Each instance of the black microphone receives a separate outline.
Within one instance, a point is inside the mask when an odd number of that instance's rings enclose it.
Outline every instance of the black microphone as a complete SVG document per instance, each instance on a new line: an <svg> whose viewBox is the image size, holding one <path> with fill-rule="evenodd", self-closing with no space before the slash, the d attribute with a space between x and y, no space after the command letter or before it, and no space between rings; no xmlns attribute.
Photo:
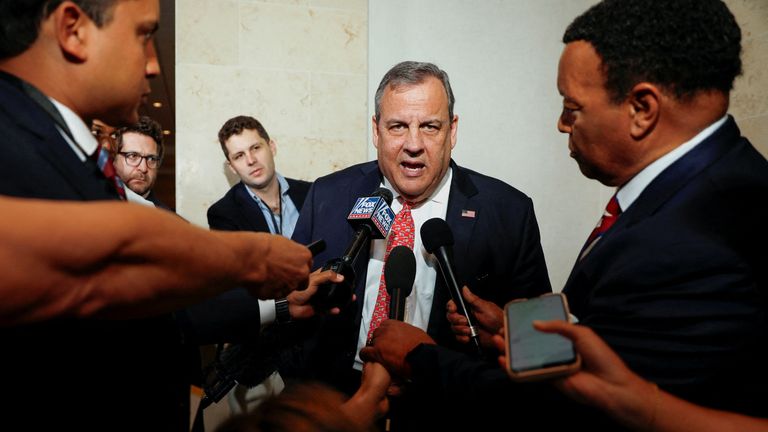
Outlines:
<svg viewBox="0 0 768 432"><path fill-rule="evenodd" d="M435 255L442 275L447 286L452 299L457 306L459 312L465 316L470 330L470 337L482 357L483 355L482 349L480 345L479 336L477 329L474 324L474 318L465 305L461 290L457 282L453 268L452 251L454 240L451 228L444 219L436 218L431 218L422 225L420 232L423 245L427 252Z"/></svg>
<svg viewBox="0 0 768 432"><path fill-rule="evenodd" d="M343 307L349 304L352 298L355 276L353 265L360 251L369 244L371 239L385 239L394 221L395 214L390 207L393 197L392 192L385 188L379 188L370 196L358 198L347 218L348 222L356 229L353 238L342 257L332 259L325 263L323 270L332 270L343 275L345 279L339 283L326 283L319 286L317 293L309 300L315 308L326 310L335 307Z"/></svg>
<svg viewBox="0 0 768 432"><path fill-rule="evenodd" d="M390 297L389 318L404 321L405 315L405 301L412 291L416 272L416 263L414 254L412 250L406 246L395 246L391 251L384 266L384 276L387 291Z"/></svg>

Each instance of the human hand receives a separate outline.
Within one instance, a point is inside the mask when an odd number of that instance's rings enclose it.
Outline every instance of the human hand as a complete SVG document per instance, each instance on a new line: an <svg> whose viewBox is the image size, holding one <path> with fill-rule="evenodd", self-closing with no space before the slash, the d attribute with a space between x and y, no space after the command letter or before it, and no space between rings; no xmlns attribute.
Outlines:
<svg viewBox="0 0 768 432"><path fill-rule="evenodd" d="M269 299L286 297L292 291L306 288L312 261L311 253L306 247L282 236L262 233L249 233L255 235L259 247L253 247L244 258L246 265L252 269L246 276L245 284L253 296L262 299Z"/></svg>
<svg viewBox="0 0 768 432"><path fill-rule="evenodd" d="M342 412L359 426L361 430L368 430L375 420L381 417L389 411L389 401L387 397L387 390L391 381L390 376L386 369L378 363L366 362L363 366L363 370L360 387L354 395L346 402L342 406Z"/></svg>
<svg viewBox="0 0 768 432"><path fill-rule="evenodd" d="M493 302L487 301L472 293L468 287L464 286L462 291L465 304L470 310L477 322L477 329L480 339L481 346L485 348L493 348L492 336L500 330L503 326L503 310ZM447 306L447 312L446 316L458 341L462 343L469 343L471 333L466 318L463 314L459 313L458 308L453 300L449 300Z"/></svg>
<svg viewBox="0 0 768 432"><path fill-rule="evenodd" d="M380 363L393 375L402 378L410 378L410 366L405 359L406 355L420 344L435 344L434 340L422 330L409 324L396 320L384 320L374 333L369 346L363 348L360 353L361 359Z"/></svg>
<svg viewBox="0 0 768 432"><path fill-rule="evenodd" d="M387 413L389 409L388 390L392 382L390 374L383 365L373 362L366 362L363 367L363 371L361 381L361 385L356 394L360 394L376 404L376 417L380 417Z"/></svg>
<svg viewBox="0 0 768 432"><path fill-rule="evenodd" d="M315 314L327 312L331 314L336 314L340 313L340 308L334 307L327 311L317 311L310 302L313 295L317 292L319 285L328 282L333 282L337 283L343 280L344 276L330 270L323 271L319 269L309 275L309 281L307 289L294 291L287 296L289 307L289 313L293 319L305 319L313 317ZM353 302L355 297L353 294Z"/></svg>

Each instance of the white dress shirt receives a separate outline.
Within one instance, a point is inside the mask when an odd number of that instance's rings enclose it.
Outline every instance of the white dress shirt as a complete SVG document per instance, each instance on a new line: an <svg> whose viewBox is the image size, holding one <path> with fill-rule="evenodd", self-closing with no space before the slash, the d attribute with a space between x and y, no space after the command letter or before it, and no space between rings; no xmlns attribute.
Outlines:
<svg viewBox="0 0 768 432"><path fill-rule="evenodd" d="M415 229L414 250L416 261L416 274L413 290L406 300L405 321L426 331L429 322L437 273L436 268L437 264L433 256L424 249L420 235L420 229L423 223L432 218L438 217L445 220L452 177L452 169L449 169L430 198L411 209ZM360 349L365 346L372 316L378 294L379 286L384 265L384 255L386 251L386 239L379 239L371 242L365 287L365 294L354 368L362 371L363 364L359 356ZM385 177L382 186L392 191L394 198L391 207L396 215L402 208L399 194Z"/></svg>

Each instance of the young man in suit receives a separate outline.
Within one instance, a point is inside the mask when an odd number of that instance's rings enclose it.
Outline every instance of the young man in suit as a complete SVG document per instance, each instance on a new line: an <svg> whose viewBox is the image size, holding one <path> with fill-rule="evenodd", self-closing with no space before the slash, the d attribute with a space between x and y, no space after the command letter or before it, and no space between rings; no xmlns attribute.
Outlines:
<svg viewBox="0 0 768 432"><path fill-rule="evenodd" d="M741 73L741 31L728 7L719 0L604 0L576 19L565 32L557 83L564 102L557 129L569 136L568 148L584 175L618 189L593 238L584 247L563 290L577 319L602 337L634 371L668 392L701 405L764 417L768 415L764 401L768 396L768 375L763 371L768 358L767 292L768 188L768 163L740 133L733 117L727 115L730 91L736 76ZM502 370L480 366L439 348L418 344L429 341L420 332L393 324L376 335L374 348L365 354L394 366L407 355L409 373L415 380L429 376L430 384L451 388L454 395L481 396L474 402L496 398L499 406L527 395L509 384ZM474 298L469 301L479 317L498 317L502 312L494 305ZM541 421L567 419L571 424L587 411L576 409L572 415L542 416ZM461 337L466 337L466 325L455 313L450 317ZM498 330L498 318L487 321L490 331Z"/></svg>
<svg viewBox="0 0 768 432"><path fill-rule="evenodd" d="M0 144L5 168L0 172L0 193L5 195L71 201L120 200L118 183L111 181L93 159L99 147L88 126L95 117L118 127L138 121L138 107L149 92L149 79L160 73L152 38L159 24L158 0L68 1L0 2ZM61 318L7 328L0 333L0 340L14 352L1 358L0 368L9 371L1 398L6 422L21 422L33 430L72 427L82 430L139 430L149 428L187 431L189 387L179 365L184 362L180 330L165 306L148 315L126 313L104 319ZM280 238L255 234L263 248L256 265L245 266L253 279L271 283L276 295L307 284L310 254L305 248ZM128 242L117 243L108 256L77 273L82 274L98 270L96 274L121 280L123 284L142 286L144 279L119 270L125 266L143 268L152 282L165 272L152 267L173 251L153 237L154 249L132 248L125 256L118 254ZM221 291L237 283L234 271L243 264L241 258L218 261L225 272L202 286L183 287L205 291L207 295L189 293L186 301L172 302L180 307ZM163 276L152 296L166 306L182 279ZM69 244L71 256L59 265L69 270L92 257L93 250ZM58 225L52 223L30 242L58 245L65 237L57 234ZM70 290L68 303L84 302L83 296L99 294L102 289ZM129 291L136 302L147 301L145 286ZM98 223L89 224L95 238L111 238ZM200 243L188 244L182 238L177 241L205 256ZM100 283L97 276L84 280L85 287ZM45 405L38 404L42 392L46 392ZM197 265L193 259L180 267ZM56 287L66 290L65 279ZM125 221L133 225L144 218Z"/></svg>
<svg viewBox="0 0 768 432"><path fill-rule="evenodd" d="M405 219L412 218L412 246L416 259L416 278L412 292L407 300L405 320L426 331L442 344L456 345L446 315L445 305L450 295L433 258L424 250L419 233L423 223L433 217L444 219L453 231L456 272L460 282L469 284L483 296L501 305L514 298L535 296L551 290L531 199L505 183L462 167L452 161L451 152L457 141L458 117L452 112L455 101L447 74L432 63L404 62L394 66L383 78L376 93L375 115L372 119L373 143L377 150L377 160L353 166L317 180L310 191L296 227L294 239L304 244L323 238L328 244L326 251L315 258L316 268L330 259L342 256L355 232L346 219L357 198L368 196L380 186L393 192L392 210ZM371 241L370 248L363 248L354 264L356 275L354 290L357 300L343 310L339 316L327 317L317 325L305 351L312 377L325 380L350 393L357 388L362 364L357 352L367 343L374 310L378 301L388 239Z"/></svg>
<svg viewBox="0 0 768 432"><path fill-rule="evenodd" d="M229 169L240 178L240 182L231 187L226 194L209 208L207 214L209 227L214 230L268 232L290 238L311 183L284 177L276 171L274 158L277 152L277 144L258 120L250 116L241 115L227 120L218 132L218 139ZM247 411L267 394L281 391L284 382L274 372L274 366L267 351L276 351L277 336L269 330L257 340L229 348L243 355L252 351L249 371L240 377L238 385L230 397L230 404L235 411ZM289 322L296 313L296 305L292 303L294 296L283 299L259 301L260 320L263 326L275 322ZM269 375L268 381L256 387L263 379Z"/></svg>
<svg viewBox="0 0 768 432"><path fill-rule="evenodd" d="M207 215L210 228L220 230L269 232L291 238L300 211L310 186L309 182L282 177L276 170L274 158L277 152L277 145L257 119L249 116L237 116L226 121L218 133L218 139L229 169L240 178L241 182L235 185L218 201L209 208Z"/></svg>

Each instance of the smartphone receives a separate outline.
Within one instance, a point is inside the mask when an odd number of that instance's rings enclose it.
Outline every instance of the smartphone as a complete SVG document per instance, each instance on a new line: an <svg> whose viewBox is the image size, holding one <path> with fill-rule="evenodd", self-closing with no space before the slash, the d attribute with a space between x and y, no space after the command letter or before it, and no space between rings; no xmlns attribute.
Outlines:
<svg viewBox="0 0 768 432"><path fill-rule="evenodd" d="M507 372L514 381L528 381L570 374L579 369L580 359L570 340L558 334L544 333L533 328L532 321L537 320L569 320L569 315L566 297L560 293L550 293L535 298L518 300L507 303L504 308L507 367Z"/></svg>

